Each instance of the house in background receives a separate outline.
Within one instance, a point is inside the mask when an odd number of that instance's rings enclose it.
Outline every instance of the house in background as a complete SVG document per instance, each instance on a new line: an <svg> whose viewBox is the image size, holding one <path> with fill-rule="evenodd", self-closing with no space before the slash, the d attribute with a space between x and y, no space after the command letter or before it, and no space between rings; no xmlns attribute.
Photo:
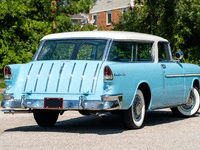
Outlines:
<svg viewBox="0 0 200 150"><path fill-rule="evenodd" d="M88 24L89 20L89 15L85 13L81 13L77 14L69 15L69 16L71 19L73 23L73 24L77 24L80 23L80 27L81 27L86 24Z"/></svg>
<svg viewBox="0 0 200 150"><path fill-rule="evenodd" d="M92 24L98 28L96 29L109 30L112 28L112 26L111 22L115 23L120 20L120 15L129 8L134 6L134 1L136 0L97 0L94 6L91 8L89 16L89 23Z"/></svg>

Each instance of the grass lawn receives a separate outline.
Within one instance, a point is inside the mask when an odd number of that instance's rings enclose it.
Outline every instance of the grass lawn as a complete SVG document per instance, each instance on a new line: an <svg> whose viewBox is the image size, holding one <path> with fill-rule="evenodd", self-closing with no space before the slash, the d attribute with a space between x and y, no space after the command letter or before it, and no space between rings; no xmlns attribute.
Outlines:
<svg viewBox="0 0 200 150"><path fill-rule="evenodd" d="M3 100L2 93L0 95L0 101L2 101Z"/></svg>
<svg viewBox="0 0 200 150"><path fill-rule="evenodd" d="M5 84L3 79L0 79L0 89L1 89L5 88ZM3 98L2 97L2 93L0 93L0 100L1 102Z"/></svg>
<svg viewBox="0 0 200 150"><path fill-rule="evenodd" d="M4 79L0 79L0 89L2 89L6 87L5 84Z"/></svg>

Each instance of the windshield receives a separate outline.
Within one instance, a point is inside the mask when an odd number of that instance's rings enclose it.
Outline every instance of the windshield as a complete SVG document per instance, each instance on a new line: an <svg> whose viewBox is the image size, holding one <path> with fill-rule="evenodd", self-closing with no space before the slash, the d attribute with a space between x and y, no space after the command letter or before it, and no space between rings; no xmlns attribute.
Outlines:
<svg viewBox="0 0 200 150"><path fill-rule="evenodd" d="M45 42L38 56L37 60L102 60L103 55L106 45L107 40L102 40L80 39L68 39L66 40L49 40Z"/></svg>

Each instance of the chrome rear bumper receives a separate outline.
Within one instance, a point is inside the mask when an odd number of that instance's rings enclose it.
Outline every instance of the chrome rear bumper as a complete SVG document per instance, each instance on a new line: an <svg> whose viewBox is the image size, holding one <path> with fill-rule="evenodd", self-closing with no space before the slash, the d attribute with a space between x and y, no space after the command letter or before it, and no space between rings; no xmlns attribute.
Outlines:
<svg viewBox="0 0 200 150"><path fill-rule="evenodd" d="M100 110L107 111L116 110L121 108L123 99L123 95L121 94L117 94L113 95L102 95L102 96L101 100L84 100L84 97L82 96L79 97L79 100L63 100L63 107L61 108L56 108L54 109L65 110L94 110L98 111ZM4 108L6 108L6 112L9 108L21 108L26 109L24 108L39 109L47 109L49 108L44 108L44 99L27 99L23 96L22 95L22 99L18 100L14 99L14 96L13 99L6 99L8 100L3 99L1 106ZM55 108L50 108L53 109Z"/></svg>

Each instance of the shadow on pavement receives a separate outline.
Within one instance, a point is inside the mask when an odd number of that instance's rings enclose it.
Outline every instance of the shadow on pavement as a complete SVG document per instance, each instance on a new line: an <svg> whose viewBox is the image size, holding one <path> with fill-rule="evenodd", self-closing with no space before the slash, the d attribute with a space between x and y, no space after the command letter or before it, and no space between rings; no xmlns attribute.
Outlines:
<svg viewBox="0 0 200 150"><path fill-rule="evenodd" d="M124 126L123 122L119 115L112 115L108 112L107 117L103 118L99 118L95 116L85 116L71 119L63 121L58 121L54 127L42 128L36 125L32 126L26 126L9 129L5 130L4 132L22 131L23 132L65 132L67 133L92 134L104 135L109 134L116 134L121 133L127 130ZM146 114L144 123L144 127L147 126L154 126L162 124L170 123L181 120L188 118L179 118L174 116L171 111L147 111ZM200 113L197 113L197 115L193 117L198 117Z"/></svg>

